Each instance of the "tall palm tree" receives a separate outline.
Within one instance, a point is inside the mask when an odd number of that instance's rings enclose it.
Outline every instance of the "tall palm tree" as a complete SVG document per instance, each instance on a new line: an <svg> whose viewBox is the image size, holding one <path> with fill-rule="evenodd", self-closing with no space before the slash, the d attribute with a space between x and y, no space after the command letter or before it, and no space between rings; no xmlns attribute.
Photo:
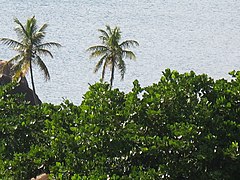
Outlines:
<svg viewBox="0 0 240 180"><path fill-rule="evenodd" d="M115 68L119 68L121 76L122 80L126 71L126 66L124 60L124 58L135 59L137 59L136 58L135 54L131 51L127 49L131 47L132 46L137 46L139 45L137 41L133 40L126 40L120 43L121 37L120 27L114 27L116 28L112 29L107 24L106 29L107 30L99 29L99 32L102 34L98 37L102 40L102 44L89 47L89 48L86 50L91 52L90 58L91 57L99 57L100 55L100 59L96 65L94 71L95 73L99 70L101 66L103 66L101 80L104 80L105 73L106 67L110 67L111 73L110 83L110 87L112 87L114 78L114 74Z"/></svg>
<svg viewBox="0 0 240 180"><path fill-rule="evenodd" d="M1 38L0 41L18 52L19 53L7 62L13 64L14 64L14 74L13 79L17 80L22 77L25 77L26 73L30 70L30 75L33 92L33 96L36 104L36 94L33 76L33 72L32 65L34 64L39 66L40 70L42 70L44 74L45 80L49 80L50 76L49 72L46 66L41 57L42 55L47 56L53 57L52 53L47 49L54 46L58 47L62 46L58 43L54 42L42 42L46 34L46 29L48 25L44 23L38 30L37 22L34 15L33 17L28 19L24 26L17 18L13 20L17 25L15 29L14 29L17 34L19 41L7 38Z"/></svg>

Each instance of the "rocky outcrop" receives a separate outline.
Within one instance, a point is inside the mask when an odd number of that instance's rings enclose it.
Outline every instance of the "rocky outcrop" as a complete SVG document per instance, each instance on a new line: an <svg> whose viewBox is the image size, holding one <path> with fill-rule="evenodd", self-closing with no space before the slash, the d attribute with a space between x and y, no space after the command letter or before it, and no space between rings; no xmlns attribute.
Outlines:
<svg viewBox="0 0 240 180"><path fill-rule="evenodd" d="M17 93L21 93L26 95L24 96L26 101L29 101L31 105L34 105L41 104L41 101L37 95L35 95L36 103L33 96L33 92L26 84L26 83L20 81L18 85L13 89L11 93L15 94ZM12 81L11 77L5 75L1 75L0 80L0 85L5 85L11 82Z"/></svg>
<svg viewBox="0 0 240 180"><path fill-rule="evenodd" d="M29 87L27 81L25 77L24 77L20 79L18 86L15 87L15 89L13 89L12 93L20 93L25 94L25 100L30 102L31 105L34 105L41 104L41 101L37 95L35 93L35 101L34 99L33 92ZM7 64L6 66L6 61L0 61L0 70L3 68L3 70L4 71L0 71L0 81L0 86L5 85L13 81L12 80L11 66ZM4 66L5 66L4 69L3 66Z"/></svg>
<svg viewBox="0 0 240 180"><path fill-rule="evenodd" d="M4 74L10 76L11 76L10 73L11 69L10 71L11 68L9 64L7 64L7 61L0 60L0 74Z"/></svg>

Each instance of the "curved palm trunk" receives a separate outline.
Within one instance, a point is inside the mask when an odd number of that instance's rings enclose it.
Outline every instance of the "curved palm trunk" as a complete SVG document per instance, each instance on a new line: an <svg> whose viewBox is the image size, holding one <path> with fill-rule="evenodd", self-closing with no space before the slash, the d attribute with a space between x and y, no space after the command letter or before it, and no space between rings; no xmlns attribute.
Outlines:
<svg viewBox="0 0 240 180"><path fill-rule="evenodd" d="M34 84L33 75L32 64L32 60L30 59L29 63L30 61L30 75L31 81L33 92L34 104L37 105L38 103L36 97L35 85Z"/></svg>
<svg viewBox="0 0 240 180"><path fill-rule="evenodd" d="M115 65L115 61L113 61L112 66L111 76L110 83L110 89L111 89L113 85L114 75Z"/></svg>

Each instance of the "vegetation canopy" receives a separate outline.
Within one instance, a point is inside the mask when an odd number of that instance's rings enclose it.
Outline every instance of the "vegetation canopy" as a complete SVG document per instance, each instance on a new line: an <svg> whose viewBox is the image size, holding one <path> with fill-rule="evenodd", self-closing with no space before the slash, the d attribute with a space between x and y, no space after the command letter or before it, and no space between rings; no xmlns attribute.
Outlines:
<svg viewBox="0 0 240 180"><path fill-rule="evenodd" d="M89 87L89 91L85 94L81 105L77 106L68 101L66 101L59 105L45 104L38 106L30 106L27 102L21 101L21 96L9 94L13 86L0 86L0 179L28 179L42 173L49 173L51 179L120 179L225 179L240 179L240 154L239 149L240 135L240 72L231 71L232 80L228 81L224 79L214 80L206 75L197 75L193 72L181 74L176 71L166 69L158 83L153 84L147 87L141 87L137 80L133 83L132 91L126 94L116 89L110 89L107 83L97 83Z"/></svg>

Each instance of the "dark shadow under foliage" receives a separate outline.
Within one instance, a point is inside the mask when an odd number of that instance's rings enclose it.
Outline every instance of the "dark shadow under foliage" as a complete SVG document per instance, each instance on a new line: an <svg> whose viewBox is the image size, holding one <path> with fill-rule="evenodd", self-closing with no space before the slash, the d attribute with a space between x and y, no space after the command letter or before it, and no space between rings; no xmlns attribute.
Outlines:
<svg viewBox="0 0 240 180"><path fill-rule="evenodd" d="M197 75L193 72L182 74L166 69L159 82L143 89L136 80L132 91L126 94L116 89L110 90L108 84L100 83L90 86L80 106L75 105L67 101L59 105L45 104L38 106L31 106L27 102L21 101L19 96L7 94L10 87L0 87L0 179L29 179L43 172L50 173L52 179L105 179L109 178L114 179L230 179L240 179L240 170L239 144L240 138L240 72L232 72L233 79L229 81L222 79L215 81L206 75Z"/></svg>

